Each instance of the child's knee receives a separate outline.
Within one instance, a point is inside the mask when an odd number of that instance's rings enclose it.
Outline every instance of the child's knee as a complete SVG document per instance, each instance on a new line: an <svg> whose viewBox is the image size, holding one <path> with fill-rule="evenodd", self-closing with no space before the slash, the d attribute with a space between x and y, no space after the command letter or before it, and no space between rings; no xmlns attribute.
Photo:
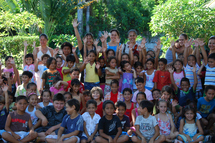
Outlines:
<svg viewBox="0 0 215 143"><path fill-rule="evenodd" d="M212 116L210 118L215 121L215 113L211 113L210 115Z"/></svg>
<svg viewBox="0 0 215 143"><path fill-rule="evenodd" d="M95 139L96 142L100 142L101 141L101 137L99 136L98 135Z"/></svg>
<svg viewBox="0 0 215 143"><path fill-rule="evenodd" d="M160 141L164 142L166 139L167 138L163 135L162 134L159 138Z"/></svg>
<svg viewBox="0 0 215 143"><path fill-rule="evenodd" d="M183 141L183 139L179 136L178 135L178 140Z"/></svg>
<svg viewBox="0 0 215 143"><path fill-rule="evenodd" d="M137 136L134 136L130 139L134 142L138 142L138 140Z"/></svg>

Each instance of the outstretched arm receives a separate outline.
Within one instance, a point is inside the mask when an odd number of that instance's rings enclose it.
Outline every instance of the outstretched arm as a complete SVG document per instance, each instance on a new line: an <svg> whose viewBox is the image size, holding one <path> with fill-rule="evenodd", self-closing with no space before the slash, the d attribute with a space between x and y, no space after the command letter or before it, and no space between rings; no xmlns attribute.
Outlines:
<svg viewBox="0 0 215 143"><path fill-rule="evenodd" d="M73 21L73 25L76 37L78 42L78 47L80 51L83 47L82 41L80 35L78 31L78 28L77 28L80 23L77 22L77 19L74 19Z"/></svg>

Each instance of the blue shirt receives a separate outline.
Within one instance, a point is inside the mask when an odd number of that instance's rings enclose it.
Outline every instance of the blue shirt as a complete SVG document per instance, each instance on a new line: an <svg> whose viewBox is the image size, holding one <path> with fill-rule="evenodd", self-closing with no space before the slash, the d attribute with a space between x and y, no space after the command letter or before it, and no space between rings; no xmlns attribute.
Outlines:
<svg viewBox="0 0 215 143"><path fill-rule="evenodd" d="M208 66L208 64L205 66L206 68L205 82L204 85L215 85L215 67L212 67L212 68Z"/></svg>
<svg viewBox="0 0 215 143"><path fill-rule="evenodd" d="M3 108L0 112L0 130L3 130L5 127L6 120L8 115L8 110L7 112L6 108Z"/></svg>
<svg viewBox="0 0 215 143"><path fill-rule="evenodd" d="M215 99L211 100L212 101L207 102L204 97L202 97L198 99L197 108L198 111L200 111L202 117L206 118L213 110L215 106Z"/></svg>
<svg viewBox="0 0 215 143"><path fill-rule="evenodd" d="M108 42L107 44L107 50L110 49L114 50L114 51L116 54L117 46L109 46ZM119 43L119 47L121 44L122 43Z"/></svg>
<svg viewBox="0 0 215 143"><path fill-rule="evenodd" d="M79 114L76 118L72 119L71 120L70 115L67 114L63 119L61 126L62 127L66 128L67 130L66 129L66 134L72 133L73 132L77 130L79 131L79 134L76 136L81 137L83 130L84 130L83 125L84 121L82 116L80 115Z"/></svg>
<svg viewBox="0 0 215 143"><path fill-rule="evenodd" d="M191 99L189 100L193 101L195 97L195 91L193 91L193 87L189 88L189 90L187 92L183 91L178 88L176 93L177 97L179 100L179 105L182 106L186 106L186 103L187 99Z"/></svg>

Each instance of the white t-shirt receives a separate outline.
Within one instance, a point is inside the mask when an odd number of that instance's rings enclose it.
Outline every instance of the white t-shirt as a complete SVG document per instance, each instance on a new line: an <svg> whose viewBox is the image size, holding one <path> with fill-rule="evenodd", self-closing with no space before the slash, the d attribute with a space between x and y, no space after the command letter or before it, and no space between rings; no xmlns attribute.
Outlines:
<svg viewBox="0 0 215 143"><path fill-rule="evenodd" d="M146 89L145 89L144 93L146 94L146 99L149 101L153 100L152 93L150 90ZM132 98L132 102L136 103L136 107L138 108L139 106L136 100L136 97L139 92L139 90L136 91L136 93L135 91Z"/></svg>
<svg viewBox="0 0 215 143"><path fill-rule="evenodd" d="M143 115L141 115L137 117L136 120L135 125L139 125L139 127L140 125L139 130L144 137L145 137L146 141L148 141L153 137L155 133L155 128L154 128L157 124L158 126L158 123L155 117L150 115L149 116L148 118L144 118Z"/></svg>
<svg viewBox="0 0 215 143"><path fill-rule="evenodd" d="M37 104L42 108L45 107L43 103L44 102L41 102ZM53 103L49 102L48 106L53 105Z"/></svg>
<svg viewBox="0 0 215 143"><path fill-rule="evenodd" d="M34 110L32 112L28 111L29 105L28 105L25 111L27 113L30 115L32 123L34 126L37 122L38 118L35 114L36 110L36 107L34 107Z"/></svg>

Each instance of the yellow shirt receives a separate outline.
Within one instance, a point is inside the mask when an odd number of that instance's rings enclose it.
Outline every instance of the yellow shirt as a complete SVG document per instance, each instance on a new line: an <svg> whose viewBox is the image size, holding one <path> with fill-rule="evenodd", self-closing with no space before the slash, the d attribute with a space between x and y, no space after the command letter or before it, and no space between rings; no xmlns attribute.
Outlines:
<svg viewBox="0 0 215 143"><path fill-rule="evenodd" d="M95 63L91 66L89 62L86 66L86 75L85 82L89 82L94 83L99 82L99 77L97 73L95 71Z"/></svg>
<svg viewBox="0 0 215 143"><path fill-rule="evenodd" d="M67 67L63 67L62 70L63 77L63 81L65 81L66 82L71 80L70 74L68 73L69 74L65 74L64 75L63 70L68 69L70 68Z"/></svg>

